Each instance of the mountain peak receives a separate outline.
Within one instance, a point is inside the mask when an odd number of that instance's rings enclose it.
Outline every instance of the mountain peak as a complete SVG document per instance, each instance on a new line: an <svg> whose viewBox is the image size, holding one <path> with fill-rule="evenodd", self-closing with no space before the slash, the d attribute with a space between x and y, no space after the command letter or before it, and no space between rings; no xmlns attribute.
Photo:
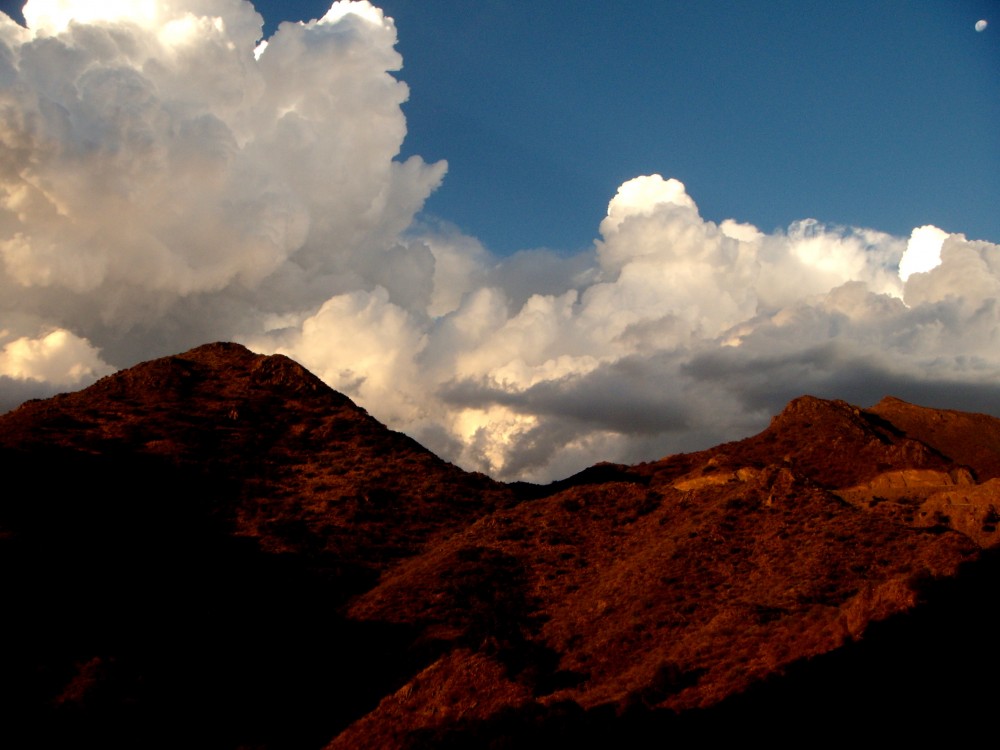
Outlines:
<svg viewBox="0 0 1000 750"><path fill-rule="evenodd" d="M772 423L787 423L793 421L808 421L817 419L836 420L851 420L860 414L859 408L841 400L824 399L810 395L803 395L792 400L785 406L779 414L772 418Z"/></svg>
<svg viewBox="0 0 1000 750"><path fill-rule="evenodd" d="M898 397L890 395L886 395L875 404L871 409L890 408L902 407L903 408L913 406L912 404Z"/></svg>
<svg viewBox="0 0 1000 750"><path fill-rule="evenodd" d="M245 360L262 356L253 352L243 345L235 342L218 341L200 345L178 355L181 358L199 361L236 361Z"/></svg>
<svg viewBox="0 0 1000 750"><path fill-rule="evenodd" d="M956 664L987 672L997 617L955 615L980 603L999 577L982 550L998 547L1000 470L1000 419L918 406L887 397L870 409L807 395L791 401L758 436L636 467L602 463L548 487L507 486L448 464L406 436L390 430L285 355L257 355L239 344L219 342L117 372L82 391L32 403L0 417L0 463L12 488L0 502L0 562L17 571L7 596L15 633L1 653L0 689L11 715L24 716L45 746L176 746L196 735L219 747L414 747L538 746L541 738L589 738L595 730L609 744L639 744L650 726L677 740L684 727L700 731L705 709L716 726L744 727L739 716L781 718L796 695L807 696L817 721L844 721L838 701L871 687L873 713L887 702L917 720L941 705L927 687ZM905 651L890 669L871 657L872 643ZM969 691L957 691L956 715L965 715ZM928 639L948 638L949 649L926 650Z"/></svg>
<svg viewBox="0 0 1000 750"><path fill-rule="evenodd" d="M130 390L156 389L169 391L182 386L188 390L197 383L206 382L219 393L252 387L269 387L301 395L323 393L329 395L336 393L318 378L298 363L281 354L263 355L252 352L241 344L230 342L216 342L197 347L180 354L148 361L111 375L99 381L105 390L119 388Z"/></svg>

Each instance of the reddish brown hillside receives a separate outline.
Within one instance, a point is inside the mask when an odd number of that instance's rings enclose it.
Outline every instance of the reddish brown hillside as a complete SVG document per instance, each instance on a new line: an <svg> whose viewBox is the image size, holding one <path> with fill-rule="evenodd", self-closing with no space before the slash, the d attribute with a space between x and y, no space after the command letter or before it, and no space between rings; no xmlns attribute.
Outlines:
<svg viewBox="0 0 1000 750"><path fill-rule="evenodd" d="M785 466L801 476L830 489L854 485L894 468L924 468L943 469L954 463L930 446L908 436L885 419L842 401L831 401L805 395L790 402L763 432L740 441L721 445L711 450L687 456L670 457L641 468L644 473L671 473L680 461L687 472L694 465L701 465L703 474L741 467Z"/></svg>
<svg viewBox="0 0 1000 750"><path fill-rule="evenodd" d="M0 653L0 744L19 746L342 748L629 746L743 738L754 721L762 738L779 739L789 711L830 732L918 725L927 715L960 733L967 711L992 707L1000 694L993 686L954 690L967 679L1000 669L993 642L1000 618L994 610L1000 493L1000 420L885 400L871 410L811 397L796 398L758 436L633 467L601 463L552 486L503 485L445 463L402 434L394 433L286 357L256 355L235 344L213 344L116 373L81 392L29 403L0 418L0 463L13 490L0 498L0 570L5 576L6 634Z"/></svg>
<svg viewBox="0 0 1000 750"><path fill-rule="evenodd" d="M26 404L0 418L0 446L25 451L59 448L107 457L152 456L230 479L240 487L238 504L225 510L234 514L238 533L258 537L265 549L322 551L351 564L375 567L416 550L433 535L466 523L492 504L507 502L509 491L481 475L471 475L437 458L405 435L388 430L360 408L287 357L257 355L237 344L215 343L175 356L147 362L102 379L86 390Z"/></svg>
<svg viewBox="0 0 1000 750"><path fill-rule="evenodd" d="M986 415L939 409L932 409L914 405L893 397L886 397L867 411L884 419L899 429L909 437L922 442L958 463L966 465L972 469L980 482L1000 476L1000 419Z"/></svg>
<svg viewBox="0 0 1000 750"><path fill-rule="evenodd" d="M842 402L804 397L791 402L763 433L745 440L636 467L601 465L550 487L551 493L490 515L435 548L396 567L351 607L353 617L418 626L430 642L452 644L440 660L333 742L330 748L410 746L382 728L406 725L422 741L472 747L493 732L528 733L518 741L546 736L539 715L562 727L567 704L583 710L580 725L606 727L596 716L634 717L636 708L672 716L726 703L726 699L855 642L875 624L915 610L928 581L956 577L961 565L978 557L978 539L917 518L919 497L913 489L873 511L843 501L840 490L889 475L949 477L962 465L883 418ZM459 700L448 686L458 681L476 696ZM483 664L506 665L505 681ZM509 722L512 706L525 722ZM456 721L467 711L476 721Z"/></svg>
<svg viewBox="0 0 1000 750"><path fill-rule="evenodd" d="M218 747L316 748L368 708L411 662L400 630L367 625L360 630L339 611L346 597L373 584L381 568L422 549L438 535L462 528L488 509L513 501L506 487L443 462L406 436L389 430L292 361L282 356L263 357L234 344L214 344L146 363L103 379L85 391L28 403L0 418L0 465L12 489L0 500L0 570L5 578L5 645L0 650L0 713L25 723L3 722L0 745L23 746L22 733L31 731L31 746L172 747L195 745Z"/></svg>
<svg viewBox="0 0 1000 750"><path fill-rule="evenodd" d="M619 715L633 706L679 710L712 705L797 662L830 651L862 635L872 623L915 606L921 580L954 575L961 563L975 557L977 546L965 536L910 528L859 510L782 467L746 471L730 481L682 489L655 481L648 486L618 483L575 488L492 515L426 553L400 565L352 606L352 616L421 626L426 638L455 644L439 679L475 671L483 653L508 666L506 693L520 687L540 708L570 702L588 710L609 706ZM378 738L378 727L397 721L402 707L415 702L409 719L424 729L439 729L438 715L420 703L436 691L428 672L406 698L394 697L332 747L353 747L361 735Z"/></svg>

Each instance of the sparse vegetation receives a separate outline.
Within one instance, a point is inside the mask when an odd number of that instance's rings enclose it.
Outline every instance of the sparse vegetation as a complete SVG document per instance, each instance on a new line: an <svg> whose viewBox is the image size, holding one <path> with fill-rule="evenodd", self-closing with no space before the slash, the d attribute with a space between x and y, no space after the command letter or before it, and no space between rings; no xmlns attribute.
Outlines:
<svg viewBox="0 0 1000 750"><path fill-rule="evenodd" d="M654 724L675 733L705 710L739 715L739 698L783 683L786 672L808 686L817 664L890 627L902 632L949 580L962 589L1000 522L994 484L1000 461L964 434L1000 435L999 422L977 415L925 411L893 400L868 411L837 402L798 398L758 437L632 467L604 463L548 487L506 486L446 464L403 435L391 432L285 357L260 357L234 345L212 345L111 376L86 391L28 405L0 419L0 461L26 487L42 476L40 490L0 502L0 560L17 574L8 595L17 653L4 652L0 700L39 731L42 745L149 746L150 726L175 747L197 736L213 747L307 748L478 747L489 737L521 747L539 738L619 736ZM949 496L887 485L913 470L977 479Z"/></svg>

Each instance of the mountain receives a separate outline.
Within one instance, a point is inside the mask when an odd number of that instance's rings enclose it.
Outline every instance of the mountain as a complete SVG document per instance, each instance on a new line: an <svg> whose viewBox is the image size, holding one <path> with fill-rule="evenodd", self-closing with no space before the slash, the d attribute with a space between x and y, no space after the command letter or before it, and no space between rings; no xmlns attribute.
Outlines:
<svg viewBox="0 0 1000 750"><path fill-rule="evenodd" d="M600 464L550 486L499 483L444 462L404 435L391 431L283 355L260 356L234 344L212 344L116 373L77 393L27 403L0 418L0 464L8 481L0 507L0 560L7 612L0 658L1 735L8 746L304 748L530 747L575 742L629 747L757 736L798 745L803 721L852 738L872 727L922 738L928 716L957 736L991 714L1000 691L995 687L1000 486L1000 420L990 416L919 407L888 397L870 409L806 396L792 401L758 436L635 466Z"/></svg>

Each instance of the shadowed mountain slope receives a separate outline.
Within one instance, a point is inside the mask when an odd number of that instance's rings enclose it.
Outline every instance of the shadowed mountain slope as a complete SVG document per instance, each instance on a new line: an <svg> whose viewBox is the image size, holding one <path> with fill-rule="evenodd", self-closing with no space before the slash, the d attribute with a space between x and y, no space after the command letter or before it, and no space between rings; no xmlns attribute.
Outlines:
<svg viewBox="0 0 1000 750"><path fill-rule="evenodd" d="M994 548L1000 514L1000 419L884 400L870 410L809 397L794 400L758 436L633 467L603 463L549 486L504 485L445 463L405 436L389 430L285 356L258 356L235 344L212 344L115 374L78 393L32 402L0 417L0 462L12 488L0 502L0 566L9 616L0 661L0 705L8 718L2 730L28 748L61 745L305 748L527 747L570 741L618 743L771 732L788 710L847 732L864 723L915 721L932 709L949 722L964 708L991 705L1000 691L990 686L962 702L940 686L1000 667L990 635L999 623L991 595L1000 581ZM950 659L931 641L948 638Z"/></svg>
<svg viewBox="0 0 1000 750"><path fill-rule="evenodd" d="M1 418L0 447L26 452L61 449L123 460L134 458L162 459L163 465L193 469L238 485L236 500L214 510L231 515L238 534L256 537L265 549L323 553L346 564L376 568L419 549L431 535L465 524L492 504L509 502L510 491L482 475L469 474L441 460L401 433L391 432L354 404L287 357L257 355L236 344L217 343L199 347L183 354L147 362L105 378L84 391L27 403Z"/></svg>

